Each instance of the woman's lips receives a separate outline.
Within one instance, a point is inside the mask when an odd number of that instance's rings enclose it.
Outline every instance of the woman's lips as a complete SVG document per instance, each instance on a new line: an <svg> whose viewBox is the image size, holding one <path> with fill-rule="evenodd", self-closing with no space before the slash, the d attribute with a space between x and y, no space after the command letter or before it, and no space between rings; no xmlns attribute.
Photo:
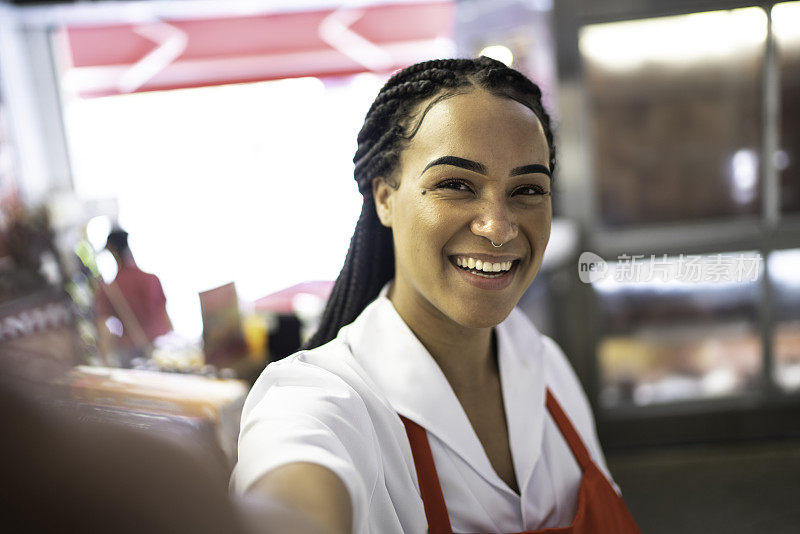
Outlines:
<svg viewBox="0 0 800 534"><path fill-rule="evenodd" d="M519 260L515 260L495 261L504 259L502 257L498 257L483 255L460 255L448 257L451 265L466 282L478 288L486 290L500 290L509 286L514 278L519 264ZM464 258L469 258L476 259L475 256L483 257L482 264L489 261L493 266L499 263L504 267L508 266L502 264L510 262L510 269L498 271L490 270L484 270L478 271L474 268L474 262L470 262L473 266L471 270L468 263L466 268L458 265L458 260L465 264Z"/></svg>

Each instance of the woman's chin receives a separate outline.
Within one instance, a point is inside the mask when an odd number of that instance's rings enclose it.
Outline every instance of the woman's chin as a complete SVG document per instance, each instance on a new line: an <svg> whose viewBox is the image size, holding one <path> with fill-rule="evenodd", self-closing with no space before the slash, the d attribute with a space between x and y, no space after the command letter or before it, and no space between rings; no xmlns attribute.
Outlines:
<svg viewBox="0 0 800 534"><path fill-rule="evenodd" d="M496 326L504 321L512 311L513 306L506 309L501 309L495 308L487 311L485 307L471 310L462 308L455 313L450 315L451 319L462 326L468 328L490 328Z"/></svg>

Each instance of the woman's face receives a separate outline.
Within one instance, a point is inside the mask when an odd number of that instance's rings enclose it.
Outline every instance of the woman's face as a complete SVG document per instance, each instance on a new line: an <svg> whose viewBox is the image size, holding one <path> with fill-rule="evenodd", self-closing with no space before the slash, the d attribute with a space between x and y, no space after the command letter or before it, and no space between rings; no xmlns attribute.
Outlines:
<svg viewBox="0 0 800 534"><path fill-rule="evenodd" d="M549 165L549 148L539 120L529 108L511 99L496 96L484 90L477 89L441 100L429 110L417 132L401 155L394 179L397 190L380 180L375 180L373 191L381 223L392 228L395 256L395 279L391 299L408 313L426 312L437 316L442 315L463 326L477 328L493 326L505 319L537 274L549 238L552 214L550 177L545 173ZM477 273L477 261L481 262L481 272Z"/></svg>

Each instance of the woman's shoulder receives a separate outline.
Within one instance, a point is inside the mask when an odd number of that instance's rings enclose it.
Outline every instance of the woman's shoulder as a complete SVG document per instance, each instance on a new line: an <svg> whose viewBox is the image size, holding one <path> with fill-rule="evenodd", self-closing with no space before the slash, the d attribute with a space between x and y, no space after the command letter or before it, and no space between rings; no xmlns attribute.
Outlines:
<svg viewBox="0 0 800 534"><path fill-rule="evenodd" d="M244 492L265 473L282 465L298 462L309 462L324 466L336 474L345 483L356 510L367 510L369 496L379 473L379 455L375 443L375 432L362 385L352 367L352 358L346 346L335 341L321 347L296 353L267 367L253 386L243 406L239 442L239 458L231 480L234 491Z"/></svg>
<svg viewBox="0 0 800 534"><path fill-rule="evenodd" d="M353 367L356 363L346 345L337 338L326 344L310 350L301 350L287 357L275 362L270 363L261 374L251 390L250 396L258 397L272 387L295 387L311 389L320 389L332 392L353 389L352 385L354 372Z"/></svg>
<svg viewBox="0 0 800 534"><path fill-rule="evenodd" d="M259 405L269 404L269 410L297 410L333 412L337 410L341 414L357 412L363 414L368 411L366 405L374 402L375 393L374 388L365 377L365 373L354 357L349 347L340 336L322 346L312 349L299 351L279 361L269 364L256 381L247 397L243 410L243 418L247 418ZM279 398L292 401L292 406L274 402Z"/></svg>

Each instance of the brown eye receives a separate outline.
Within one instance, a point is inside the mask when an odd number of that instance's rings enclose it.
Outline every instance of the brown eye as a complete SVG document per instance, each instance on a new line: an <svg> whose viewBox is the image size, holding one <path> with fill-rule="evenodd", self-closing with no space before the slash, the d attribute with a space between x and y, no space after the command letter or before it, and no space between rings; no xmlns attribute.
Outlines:
<svg viewBox="0 0 800 534"><path fill-rule="evenodd" d="M549 191L547 191L542 187L538 185L526 185L516 188L512 194L512 195L533 196L538 196L549 195Z"/></svg>
<svg viewBox="0 0 800 534"><path fill-rule="evenodd" d="M448 189L461 192L472 192L471 187L467 183L462 180L448 180L437 184L436 189Z"/></svg>

